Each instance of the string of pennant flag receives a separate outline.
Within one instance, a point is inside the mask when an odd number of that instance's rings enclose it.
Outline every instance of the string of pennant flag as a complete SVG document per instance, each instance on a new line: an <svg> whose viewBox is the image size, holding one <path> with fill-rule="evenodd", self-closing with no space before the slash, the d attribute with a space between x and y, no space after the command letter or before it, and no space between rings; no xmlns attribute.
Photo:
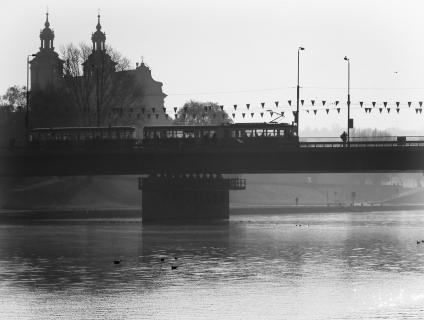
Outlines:
<svg viewBox="0 0 424 320"><path fill-rule="evenodd" d="M272 117L274 114L284 116L287 111L286 109L291 109L294 117L297 113L292 109L297 106L294 100L287 100L287 103L279 101L274 101L274 103L269 103L261 102L257 105L248 103L244 104L222 105L219 106L220 110L225 112L233 119L240 115L244 118L249 116L252 118L257 115L263 118L265 114L269 113ZM423 106L423 101L411 102L413 101L403 102L398 101L394 102L385 101L381 102L374 101L368 102L360 101L350 104L351 108L358 109L362 109L368 114L375 110L380 114L384 111L388 113L392 112L400 113L401 109L413 110L417 114L422 114ZM346 109L346 102L321 100L313 99L309 100L300 100L300 111L317 115L319 111L328 114L332 111L340 113L342 109ZM172 110L177 118L179 108L175 107L171 108L163 108L163 112L157 112L159 108L141 108L141 114L149 119L153 116L157 119L162 115L167 119L171 118ZM204 106L205 115L212 111L213 106ZM214 112L211 117L215 118L217 116ZM274 110L268 110L272 108Z"/></svg>
<svg viewBox="0 0 424 320"><path fill-rule="evenodd" d="M249 112L254 109L252 104L248 103L246 104L220 105L220 109L230 114L234 119L239 113L244 119L248 114L253 118L255 114L259 114L262 118L266 112L269 112L272 117L274 113L284 115L285 111L281 111L278 109L292 109L295 104L292 100L287 100L287 104L283 104L279 101L275 101L274 104L268 105L265 102L261 102L259 106L259 112ZM362 108L366 113L370 113L374 110L378 110L381 114L385 109L388 114L393 110L399 113L402 108L406 108L413 110L417 113L421 114L423 109L423 101L414 102L410 101L403 103L399 101L389 103L388 101L378 102L375 101L369 102L360 101L355 103L350 104L351 108ZM325 111L328 115L332 109L338 113L342 110L340 101L334 101L330 102L326 100L319 101L314 99L308 101L300 100L300 111L316 114L320 111ZM205 106L205 112L211 111L213 106ZM277 108L273 110L268 110L265 108L271 108ZM177 113L178 108L174 108L174 112ZM294 116L297 111L293 111Z"/></svg>

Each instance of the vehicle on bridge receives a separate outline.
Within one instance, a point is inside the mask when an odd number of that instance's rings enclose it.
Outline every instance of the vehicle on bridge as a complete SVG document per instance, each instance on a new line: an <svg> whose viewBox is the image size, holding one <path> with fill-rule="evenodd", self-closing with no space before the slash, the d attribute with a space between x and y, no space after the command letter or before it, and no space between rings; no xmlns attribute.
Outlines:
<svg viewBox="0 0 424 320"><path fill-rule="evenodd" d="M144 127L142 144L144 148L164 146L165 147L171 147L186 148L191 146L195 146L199 147L204 146L240 146L261 148L262 147L293 146L297 147L299 144L299 139L296 133L296 126L285 123L234 123L236 124L204 125L150 126Z"/></svg>
<svg viewBox="0 0 424 320"><path fill-rule="evenodd" d="M135 138L135 128L128 126L111 126L107 127L64 127L42 128L35 128L30 131L28 137L28 146L36 148L70 148L75 147L82 148L86 147L91 148L124 147L131 147L135 146L137 141Z"/></svg>

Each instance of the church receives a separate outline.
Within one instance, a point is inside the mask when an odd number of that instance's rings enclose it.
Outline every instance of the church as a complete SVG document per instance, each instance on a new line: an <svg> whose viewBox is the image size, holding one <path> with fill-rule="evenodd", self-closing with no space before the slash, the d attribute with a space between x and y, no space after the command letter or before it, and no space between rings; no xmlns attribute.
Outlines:
<svg viewBox="0 0 424 320"><path fill-rule="evenodd" d="M164 100L166 96L162 89L162 83L153 79L150 68L142 62L136 64L136 69L126 70L116 70L117 62L113 60L108 52L106 44L106 35L102 28L99 14L97 22L96 30L91 37L91 51L81 65L76 66L81 70L81 74L71 74L68 69L71 62L60 58L54 47L55 33L50 27L49 15L47 12L44 27L40 33L40 48L30 61L31 87L29 123L30 128L41 127L76 126L103 126L128 125L136 127L138 136L141 136L142 128L146 125L169 124L170 120L164 107Z"/></svg>

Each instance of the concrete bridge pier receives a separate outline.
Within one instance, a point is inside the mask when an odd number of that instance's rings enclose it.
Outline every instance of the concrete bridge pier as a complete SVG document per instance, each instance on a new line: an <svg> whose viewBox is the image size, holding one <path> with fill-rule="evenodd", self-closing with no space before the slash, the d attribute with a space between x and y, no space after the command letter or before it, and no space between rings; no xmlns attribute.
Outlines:
<svg viewBox="0 0 424 320"><path fill-rule="evenodd" d="M213 174L153 174L146 178L141 178L140 185L142 192L142 218L143 222L150 222L168 220L178 221L179 220L196 220L229 219L229 190L242 190L246 188L246 183L245 179L235 178L225 178L221 175Z"/></svg>

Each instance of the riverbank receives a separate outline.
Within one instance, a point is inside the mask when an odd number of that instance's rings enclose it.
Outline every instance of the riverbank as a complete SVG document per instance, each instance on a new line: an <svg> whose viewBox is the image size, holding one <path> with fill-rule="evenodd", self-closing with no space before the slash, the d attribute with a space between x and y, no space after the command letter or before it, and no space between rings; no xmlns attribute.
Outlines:
<svg viewBox="0 0 424 320"><path fill-rule="evenodd" d="M60 208L48 209L26 210L0 210L0 221L24 221L33 222L41 220L88 220L86 219L97 220L101 219L108 220L128 219L137 221L141 219L141 209L136 207L126 207L124 208ZM296 206L230 206L230 215L257 214L301 214L305 213L312 214L331 213L368 212L397 211L424 210L424 204L415 204L411 205L378 205L356 206L326 206L322 205Z"/></svg>
<svg viewBox="0 0 424 320"><path fill-rule="evenodd" d="M316 213L338 213L361 212L370 212L393 211L401 211L424 210L424 204L412 204L410 205L386 205L342 206L313 205L297 206L243 206L231 207L230 211L232 215L245 214L273 214Z"/></svg>

